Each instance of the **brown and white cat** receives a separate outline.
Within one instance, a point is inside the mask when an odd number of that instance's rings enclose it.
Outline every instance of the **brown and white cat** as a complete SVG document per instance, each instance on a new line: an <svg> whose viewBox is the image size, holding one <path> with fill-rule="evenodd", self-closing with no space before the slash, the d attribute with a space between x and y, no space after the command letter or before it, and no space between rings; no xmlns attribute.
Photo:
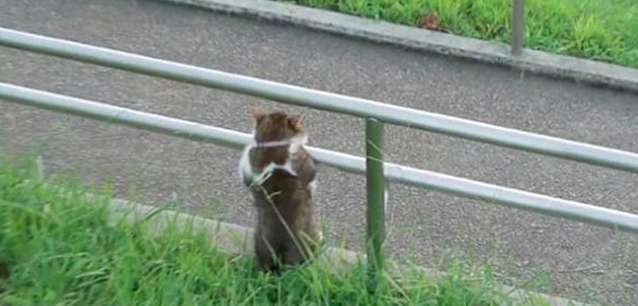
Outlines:
<svg viewBox="0 0 638 306"><path fill-rule="evenodd" d="M315 205L316 171L314 162L304 147L307 141L307 136L304 130L299 116L291 116L283 112L264 113L256 111L252 113L256 123L254 134L254 142L246 147L242 155L239 166L240 175L244 184L250 189L257 209L257 221L255 233L255 252L258 266L265 271L277 271L282 265L297 265L305 262L316 248L317 244L323 239L318 214Z"/></svg>

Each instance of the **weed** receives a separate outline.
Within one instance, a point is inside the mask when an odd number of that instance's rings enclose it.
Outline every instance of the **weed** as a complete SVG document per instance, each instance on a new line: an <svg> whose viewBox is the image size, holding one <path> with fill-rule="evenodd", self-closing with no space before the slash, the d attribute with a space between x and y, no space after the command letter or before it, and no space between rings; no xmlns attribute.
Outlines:
<svg viewBox="0 0 638 306"><path fill-rule="evenodd" d="M526 5L526 47L534 49L604 61L632 67L638 67L638 27L638 2L630 0L527 0ZM438 16L442 29L459 35L502 42L510 42L512 0L295 0L291 2L308 6L334 10L349 14L407 25L418 26L424 16Z"/></svg>
<svg viewBox="0 0 638 306"><path fill-rule="evenodd" d="M512 304L494 280L490 268L470 269L458 262L450 266L449 273L441 279L434 280L414 269L399 279L389 278L379 286L377 292L368 292L366 285L367 270L364 262L357 263L345 274L334 274L318 261L303 267L289 270L278 276L263 274L255 269L252 257L231 257L210 245L207 233L195 230L193 226L179 226L171 222L159 235L153 232L149 220L159 215L151 213L135 222L117 222L109 219L109 195L86 196L87 189L68 180L46 181L37 174L34 163L0 157L0 304L7 305L342 305L495 305Z"/></svg>

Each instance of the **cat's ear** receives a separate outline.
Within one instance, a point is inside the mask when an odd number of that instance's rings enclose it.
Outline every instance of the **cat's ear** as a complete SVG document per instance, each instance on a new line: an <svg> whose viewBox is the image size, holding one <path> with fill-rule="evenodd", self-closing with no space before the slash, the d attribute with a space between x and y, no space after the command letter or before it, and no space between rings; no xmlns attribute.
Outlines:
<svg viewBox="0 0 638 306"><path fill-rule="evenodd" d="M266 113L262 110L256 107L252 107L250 110L250 113L257 123L263 119L265 117Z"/></svg>
<svg viewBox="0 0 638 306"><path fill-rule="evenodd" d="M301 116L297 115L292 115L287 118L289 126L293 129L293 130L298 131L302 130L302 123Z"/></svg>

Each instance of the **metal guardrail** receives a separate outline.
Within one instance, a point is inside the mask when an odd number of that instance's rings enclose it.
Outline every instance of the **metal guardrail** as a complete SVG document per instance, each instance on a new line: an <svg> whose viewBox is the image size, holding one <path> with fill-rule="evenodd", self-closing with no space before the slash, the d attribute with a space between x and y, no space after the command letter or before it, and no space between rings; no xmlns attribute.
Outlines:
<svg viewBox="0 0 638 306"><path fill-rule="evenodd" d="M512 0L512 17L511 21L512 25L511 42L511 53L516 56L521 54L523 49L524 41L524 37L525 17L524 8L525 0Z"/></svg>
<svg viewBox="0 0 638 306"><path fill-rule="evenodd" d="M368 173L368 221L375 220L368 228L370 235L379 234L382 239L373 239L374 245L369 250L369 258L379 258L382 267L383 221L383 199L379 189L383 184L383 178L399 183L436 190L469 198L479 199L511 207L634 233L638 233L638 215L537 194L385 162L380 168L382 155L373 152L381 149L382 123L390 123L498 145L631 172L638 173L638 154L495 126L473 121L346 96L188 65L57 39L0 28L0 45L96 64L198 85L262 97L281 102L367 118L367 158L363 158L317 148L308 148L314 160L352 173ZM209 142L234 148L240 148L251 141L250 135L234 131L66 96L0 83L0 98L8 101L134 127L198 141Z"/></svg>
<svg viewBox="0 0 638 306"><path fill-rule="evenodd" d="M375 118L385 123L394 124L516 149L632 172L638 173L638 154L547 136L419 110L381 103L375 101L304 88L291 85L174 62L58 39L0 28L0 45L99 65L187 83L260 97L284 103L351 115L364 118Z"/></svg>
<svg viewBox="0 0 638 306"><path fill-rule="evenodd" d="M389 181L424 188L440 191L464 197L483 200L514 208L536 212L546 215L584 222L624 231L638 233L638 215L537 194L500 186L385 162L384 167L385 176ZM123 125L192 140L211 143L236 149L241 149L252 141L252 135L222 128L205 125L160 115L147 113L130 109L18 86L0 82L0 99L11 102L83 117L91 118L110 123ZM351 173L366 174L366 159L360 157L318 148L310 147L308 149L312 157L320 163ZM379 149L372 146L368 151L376 151ZM378 156L371 161L378 161Z"/></svg>

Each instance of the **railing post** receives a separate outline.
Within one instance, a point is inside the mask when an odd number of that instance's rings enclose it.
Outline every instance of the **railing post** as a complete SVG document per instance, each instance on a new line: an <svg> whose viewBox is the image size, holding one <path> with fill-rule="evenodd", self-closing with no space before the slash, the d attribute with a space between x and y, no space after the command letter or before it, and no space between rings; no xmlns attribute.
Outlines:
<svg viewBox="0 0 638 306"><path fill-rule="evenodd" d="M520 55L522 52L524 40L524 26L525 22L524 5L525 0L513 0L512 25L511 50L513 55Z"/></svg>
<svg viewBox="0 0 638 306"><path fill-rule="evenodd" d="M366 167L367 189L367 239L366 243L370 278L370 284L372 289L376 288L379 277L384 268L384 252L383 248L385 237L385 184L383 154L383 123L373 118L368 118L366 121Z"/></svg>

